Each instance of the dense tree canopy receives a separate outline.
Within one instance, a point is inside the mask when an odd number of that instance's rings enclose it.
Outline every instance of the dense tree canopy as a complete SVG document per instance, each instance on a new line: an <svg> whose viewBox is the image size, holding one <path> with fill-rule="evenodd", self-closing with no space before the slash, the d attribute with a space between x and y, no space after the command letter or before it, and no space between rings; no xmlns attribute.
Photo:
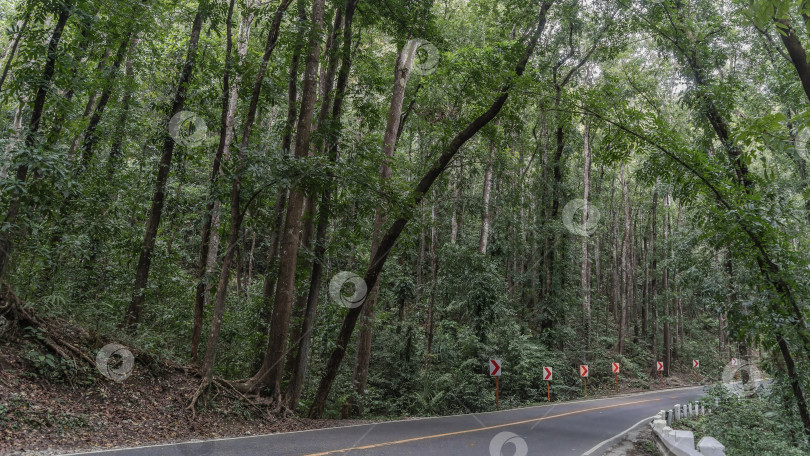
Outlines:
<svg viewBox="0 0 810 456"><path fill-rule="evenodd" d="M810 435L807 394L810 387L809 268L810 214L810 62L810 4L802 0L450 1L282 0L0 0L0 212L0 278L36 309L71 319L134 346L181 360L199 371L202 382L191 406L206 400L213 378L224 379L241 392L265 394L280 406L311 416L445 412L490 408L486 359L498 355L515 376L502 387L515 405L546 397L539 370L553 364L561 379L551 390L559 398L576 396L575 366L589 363L608 382L610 360L619 359L639 386L655 378L654 361L664 360L666 377L689 368L694 357L719 372L729 355L759 359L787 392L784 402Z"/></svg>

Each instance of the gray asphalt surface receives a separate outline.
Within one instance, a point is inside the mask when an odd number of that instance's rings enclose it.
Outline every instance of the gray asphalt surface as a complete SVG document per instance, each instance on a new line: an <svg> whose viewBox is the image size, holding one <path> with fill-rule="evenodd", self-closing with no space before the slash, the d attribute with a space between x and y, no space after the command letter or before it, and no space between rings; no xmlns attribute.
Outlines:
<svg viewBox="0 0 810 456"><path fill-rule="evenodd" d="M554 456L579 456L601 442L622 432L641 420L678 403L684 404L703 395L702 387L656 391L610 398L545 405L486 413L388 422L356 426L188 443L103 451L83 454L114 456L311 456L343 455L362 456L378 455L449 456L522 456L531 455ZM499 440L507 443L498 445Z"/></svg>

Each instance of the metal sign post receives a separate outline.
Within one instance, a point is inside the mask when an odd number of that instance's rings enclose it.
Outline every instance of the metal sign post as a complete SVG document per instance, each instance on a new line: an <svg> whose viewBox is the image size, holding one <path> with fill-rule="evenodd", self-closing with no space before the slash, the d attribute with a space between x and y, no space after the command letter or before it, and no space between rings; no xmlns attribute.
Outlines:
<svg viewBox="0 0 810 456"><path fill-rule="evenodd" d="M587 381L589 370L587 365L581 365L580 368L580 375L584 380L584 385L585 397L587 397Z"/></svg>
<svg viewBox="0 0 810 456"><path fill-rule="evenodd" d="M616 391L618 394L619 390L619 386L618 375L620 371L620 364L618 363L612 363L612 371L615 375L616 379Z"/></svg>
<svg viewBox="0 0 810 456"><path fill-rule="evenodd" d="M501 374L501 361L498 359L490 359L490 365L489 363L490 371L490 376L494 376L496 380L496 410L499 410L499 378Z"/></svg>

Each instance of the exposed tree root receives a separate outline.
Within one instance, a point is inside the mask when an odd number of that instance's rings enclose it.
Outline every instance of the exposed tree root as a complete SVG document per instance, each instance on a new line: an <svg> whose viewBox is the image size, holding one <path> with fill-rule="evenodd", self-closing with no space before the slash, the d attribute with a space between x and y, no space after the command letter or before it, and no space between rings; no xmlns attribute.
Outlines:
<svg viewBox="0 0 810 456"><path fill-rule="evenodd" d="M46 321L39 318L27 309L8 284L0 281L0 316L7 320L9 326L7 330L13 333L24 327L30 327L41 330L41 335L35 339L64 359L76 362L76 358L85 362L91 367L95 366L95 361L85 352L56 335L49 327Z"/></svg>
<svg viewBox="0 0 810 456"><path fill-rule="evenodd" d="M282 401L273 401L269 407L264 407L255 400L250 398L243 390L244 384L240 382L234 382L215 377L209 382L207 378L203 378L197 390L192 397L189 404L186 409L191 411L193 416L196 416L196 409L197 403L201 401L205 402L207 394L214 390L214 396L209 400L214 400L220 393L245 404L265 418L270 418L276 416L288 417L295 414L280 402Z"/></svg>

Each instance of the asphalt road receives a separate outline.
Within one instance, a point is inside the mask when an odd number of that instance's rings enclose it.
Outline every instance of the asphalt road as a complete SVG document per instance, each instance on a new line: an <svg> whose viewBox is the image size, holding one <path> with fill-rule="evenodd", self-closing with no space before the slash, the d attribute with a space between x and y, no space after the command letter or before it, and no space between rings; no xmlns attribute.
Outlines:
<svg viewBox="0 0 810 456"><path fill-rule="evenodd" d="M389 422L365 425L198 442L115 450L81 454L116 456L323 456L331 455L376 456L478 456L524 456L531 455L554 456L579 456L601 442L612 437L661 410L696 399L702 395L702 387L666 390L601 399L561 403L493 412Z"/></svg>

